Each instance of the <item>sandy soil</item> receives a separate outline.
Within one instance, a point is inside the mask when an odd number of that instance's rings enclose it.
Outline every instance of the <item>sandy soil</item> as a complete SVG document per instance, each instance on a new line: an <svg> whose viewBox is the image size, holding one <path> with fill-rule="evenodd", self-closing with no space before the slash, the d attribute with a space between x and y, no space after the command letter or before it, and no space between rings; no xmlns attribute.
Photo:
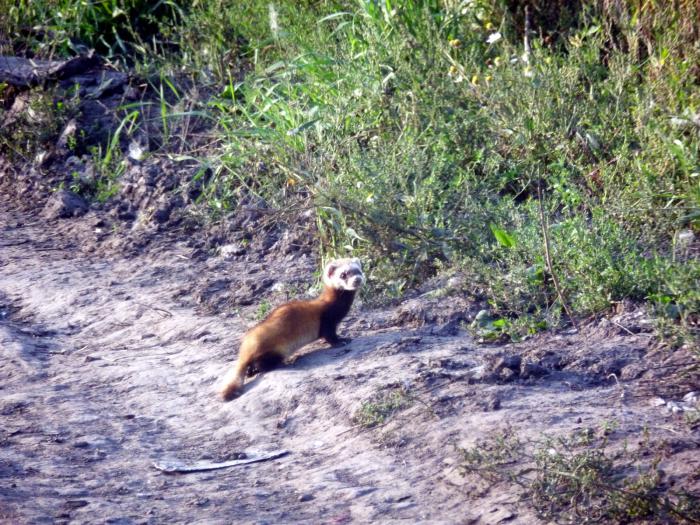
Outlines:
<svg viewBox="0 0 700 525"><path fill-rule="evenodd" d="M271 279L264 287L273 289L287 277L266 271L266 262L197 257L184 241L129 256L84 253L82 239L58 233L54 224L0 204L0 267L0 522L7 523L460 523L540 523L538 518L512 487L488 484L459 474L460 446L469 446L493 431L508 428L522 436L561 435L614 422L611 441L636 443L643 429L651 429L657 443L683 443L666 449L660 466L669 480L697 493L700 439L679 415L653 404L655 376L648 371L652 336L647 330L610 330L598 325L584 333L552 334L521 345L478 345L464 330L407 322L392 309L370 310L357 304L339 331L354 338L347 347L330 349L319 343L308 347L294 363L249 381L245 395L227 404L216 398L217 382L234 360L241 334L254 323L258 304L220 309L217 315L207 314L192 284L205 282L236 291L251 279ZM237 453L285 449L290 453L275 460L213 471L168 475L152 467L154 462L234 459ZM383 425L366 429L352 418L365 399L399 387L412 401ZM543 377L495 378L483 373L505 354L534 360L547 371ZM305 255L289 264L311 284L316 261ZM437 306L449 309L449 297ZM271 302L284 300L280 293Z"/></svg>

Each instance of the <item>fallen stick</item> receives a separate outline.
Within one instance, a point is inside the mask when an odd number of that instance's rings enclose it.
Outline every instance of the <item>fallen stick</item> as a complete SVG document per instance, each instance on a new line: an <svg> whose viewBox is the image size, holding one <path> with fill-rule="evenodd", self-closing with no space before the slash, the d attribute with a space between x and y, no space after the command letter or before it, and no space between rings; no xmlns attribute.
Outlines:
<svg viewBox="0 0 700 525"><path fill-rule="evenodd" d="M214 470L274 459L281 457L289 453L287 450L272 451L274 452L245 453L245 457L241 459L219 462L202 461L186 464L177 460L158 462L153 462L153 467L167 474L178 473L187 473Z"/></svg>

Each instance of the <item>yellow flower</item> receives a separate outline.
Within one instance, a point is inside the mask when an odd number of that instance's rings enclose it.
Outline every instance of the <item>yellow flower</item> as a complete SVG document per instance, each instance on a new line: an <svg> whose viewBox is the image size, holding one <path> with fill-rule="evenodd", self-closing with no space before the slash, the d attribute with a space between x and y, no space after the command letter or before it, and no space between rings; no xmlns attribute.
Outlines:
<svg viewBox="0 0 700 525"><path fill-rule="evenodd" d="M478 85L479 78L478 75L475 74L471 79L471 84L474 85Z"/></svg>
<svg viewBox="0 0 700 525"><path fill-rule="evenodd" d="M498 67L500 65L501 61L501 57L499 56L497 57L495 57L493 62L494 66Z"/></svg>
<svg viewBox="0 0 700 525"><path fill-rule="evenodd" d="M488 83L489 82L492 80L492 76L491 75L487 75L484 80Z"/></svg>
<svg viewBox="0 0 700 525"><path fill-rule="evenodd" d="M449 70L448 75L455 83L459 83L463 81L464 79L463 75L461 74L459 69L456 65L452 65Z"/></svg>
<svg viewBox="0 0 700 525"><path fill-rule="evenodd" d="M461 46L461 42L460 40L455 38L456 39L450 39L448 42L450 46L454 48L458 48Z"/></svg>
<svg viewBox="0 0 700 525"><path fill-rule="evenodd" d="M485 27L486 30L490 30L494 27L492 23L489 21L487 22L486 22L484 27Z"/></svg>

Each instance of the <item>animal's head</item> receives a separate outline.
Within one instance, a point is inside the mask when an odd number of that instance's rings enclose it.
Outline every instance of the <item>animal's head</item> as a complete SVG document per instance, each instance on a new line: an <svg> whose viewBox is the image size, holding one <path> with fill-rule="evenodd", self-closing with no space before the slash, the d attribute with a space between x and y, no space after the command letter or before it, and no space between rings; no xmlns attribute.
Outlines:
<svg viewBox="0 0 700 525"><path fill-rule="evenodd" d="M323 279L324 284L329 287L341 290L356 291L361 287L365 279L359 259L354 258L338 259L330 261L324 268Z"/></svg>

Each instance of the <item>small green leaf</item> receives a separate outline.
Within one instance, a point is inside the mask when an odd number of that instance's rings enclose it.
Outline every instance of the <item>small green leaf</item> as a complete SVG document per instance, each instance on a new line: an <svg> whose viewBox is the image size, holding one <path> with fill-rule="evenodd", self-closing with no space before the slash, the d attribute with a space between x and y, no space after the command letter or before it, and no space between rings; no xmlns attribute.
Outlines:
<svg viewBox="0 0 700 525"><path fill-rule="evenodd" d="M507 323L506 319L502 318L500 318L498 319L493 321L492 326L496 328L503 328L505 327Z"/></svg>
<svg viewBox="0 0 700 525"><path fill-rule="evenodd" d="M318 119L313 119L302 124L286 132L288 136L293 136L298 134L303 131L309 128L319 121L320 119L316 118Z"/></svg>
<svg viewBox="0 0 700 525"><path fill-rule="evenodd" d="M499 244L503 246L508 248L512 248L516 246L516 241L515 237L509 234L504 230L499 228L493 224L489 225L491 230Z"/></svg>
<svg viewBox="0 0 700 525"><path fill-rule="evenodd" d="M225 98L235 99L235 89L233 85L232 84L228 84L221 94L222 97Z"/></svg>

